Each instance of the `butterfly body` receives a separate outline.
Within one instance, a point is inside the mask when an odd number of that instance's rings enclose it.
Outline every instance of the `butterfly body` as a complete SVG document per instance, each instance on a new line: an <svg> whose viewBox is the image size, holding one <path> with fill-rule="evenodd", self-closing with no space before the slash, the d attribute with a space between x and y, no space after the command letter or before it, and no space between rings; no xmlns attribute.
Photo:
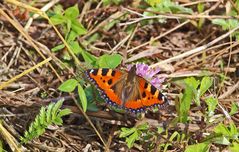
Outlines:
<svg viewBox="0 0 239 152"><path fill-rule="evenodd" d="M139 112L143 112L146 108L154 106L160 107L167 104L168 102L167 98L157 89L143 78L136 75L136 67L134 66L128 71L123 71L103 68L101 69L91 69L86 71L86 76L91 82L95 84L99 91L103 99L105 99L108 104L115 106L120 107L135 113Z"/></svg>

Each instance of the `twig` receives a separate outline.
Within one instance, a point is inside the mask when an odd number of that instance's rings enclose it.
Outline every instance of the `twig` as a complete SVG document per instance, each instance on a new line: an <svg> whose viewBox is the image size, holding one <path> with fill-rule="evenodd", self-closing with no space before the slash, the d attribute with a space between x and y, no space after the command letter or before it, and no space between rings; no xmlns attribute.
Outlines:
<svg viewBox="0 0 239 152"><path fill-rule="evenodd" d="M113 48L112 47L111 52L113 52L118 51L116 50L120 48L120 46L121 46L130 38L131 34L128 35L122 40Z"/></svg>
<svg viewBox="0 0 239 152"><path fill-rule="evenodd" d="M229 0L229 1L233 6L236 10L237 12L238 14L239 12L239 10L236 5L232 0Z"/></svg>
<svg viewBox="0 0 239 152"><path fill-rule="evenodd" d="M126 60L126 63L134 61L144 57L151 56L155 54L158 54L164 51L160 49L159 51L158 47L153 47L149 49L141 52L134 56L133 56L130 58Z"/></svg>
<svg viewBox="0 0 239 152"><path fill-rule="evenodd" d="M29 35L24 29L21 25L21 24L15 21L8 16L8 14L6 14L1 8L0 10L0 14L4 16L19 32L23 35L34 48L43 59L47 59L46 58L35 44L33 41L33 40ZM53 71L56 75L60 81L62 81L61 77L59 75L51 64L49 64L49 66ZM12 2L9 0L8 0L8 1ZM18 1L17 3L19 3Z"/></svg>
<svg viewBox="0 0 239 152"><path fill-rule="evenodd" d="M224 93L218 97L218 99L222 99L225 98L231 94L237 89L239 88L239 80L235 85L231 87Z"/></svg>
<svg viewBox="0 0 239 152"><path fill-rule="evenodd" d="M28 74L29 73L35 69L45 64L50 61L51 61L51 57L49 58L48 58L39 63L31 68L26 70L20 74L12 78L8 81L4 82L1 84L0 85L0 90L1 90L9 84L15 81L24 75Z"/></svg>
<svg viewBox="0 0 239 152"><path fill-rule="evenodd" d="M86 38L101 28L107 24L112 20L116 19L122 16L123 16L124 13L120 12L117 12L113 14L105 20L103 21L95 27L94 28L92 31L90 31L85 35L81 38L82 40Z"/></svg>
<svg viewBox="0 0 239 152"><path fill-rule="evenodd" d="M198 0L198 1L186 3L181 5L182 6L188 6L195 5L201 3L215 2L218 2L218 0Z"/></svg>
<svg viewBox="0 0 239 152"><path fill-rule="evenodd" d="M233 33L237 30L239 29L239 26L237 26L237 27L228 32L214 40L205 45L201 46L189 51L178 55L173 57L160 62L153 65L151 66L153 67L168 63L170 63L174 61L178 61L178 60L193 54L204 51L204 50L218 42L227 37Z"/></svg>
<svg viewBox="0 0 239 152"><path fill-rule="evenodd" d="M45 12L50 8L60 1L61 0L53 0L51 1L45 5L40 9L41 11ZM24 27L25 30L27 31L27 30L30 26L32 24L33 20L39 17L41 15L37 14L35 14L31 17L30 17L28 21Z"/></svg>
<svg viewBox="0 0 239 152"><path fill-rule="evenodd" d="M143 44L131 49L126 52L130 53L134 52L133 51L145 46L149 44L150 44L151 41L155 41L165 36L181 27L187 24L188 23L190 23L190 20L188 20L184 22L175 27L168 31L162 34L161 34L155 38ZM213 10L217 8L217 6L221 3L219 2L218 2L209 9L202 13L200 14L206 14Z"/></svg>
<svg viewBox="0 0 239 152"><path fill-rule="evenodd" d="M135 8L126 8L122 7L122 9L131 13L141 16L142 18L136 18L140 20L138 21L145 19L143 18L147 19L161 18L176 19L182 18L187 19L233 19L234 18L238 19L239 17L239 16L230 16L222 15L224 16L220 15L206 15L202 13L203 14L195 14L191 15L185 14L174 14L162 13L148 10ZM148 16L141 14L136 11L133 10L143 11L144 12L148 12L156 14L158 14L159 15L152 16Z"/></svg>
<svg viewBox="0 0 239 152"><path fill-rule="evenodd" d="M154 38L149 41L138 46L127 51L128 53L132 53L133 51L145 46L149 44L153 41L155 41L165 36L174 31L190 22L189 20L186 21L173 28L162 34L161 34L155 38Z"/></svg>
<svg viewBox="0 0 239 152"><path fill-rule="evenodd" d="M27 150L22 146L19 147L19 145L18 147L19 143L17 141L8 131L2 124L2 122L0 122L0 133L1 135L5 140L8 144L9 146L12 151L21 152L25 150L23 149ZM3 122L4 124L4 121Z"/></svg>

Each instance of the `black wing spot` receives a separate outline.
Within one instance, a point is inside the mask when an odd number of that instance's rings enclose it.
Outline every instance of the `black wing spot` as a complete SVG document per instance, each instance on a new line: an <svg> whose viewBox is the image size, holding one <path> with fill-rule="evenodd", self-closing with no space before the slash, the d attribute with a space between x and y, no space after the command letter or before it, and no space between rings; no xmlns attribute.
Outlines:
<svg viewBox="0 0 239 152"><path fill-rule="evenodd" d="M95 76L96 76L98 72L98 69L94 69L93 72L90 72Z"/></svg>
<svg viewBox="0 0 239 152"><path fill-rule="evenodd" d="M146 93L144 91L142 94L143 99L144 98L146 97Z"/></svg>
<svg viewBox="0 0 239 152"><path fill-rule="evenodd" d="M104 83L107 81L103 80L103 84Z"/></svg>
<svg viewBox="0 0 239 152"><path fill-rule="evenodd" d="M106 76L109 70L110 69L102 69L102 76Z"/></svg>
<svg viewBox="0 0 239 152"><path fill-rule="evenodd" d="M151 91L152 95L154 95L157 89L152 85L151 86Z"/></svg>
<svg viewBox="0 0 239 152"><path fill-rule="evenodd" d="M113 76L114 77L116 73L115 71L112 71L111 76Z"/></svg>
<svg viewBox="0 0 239 152"><path fill-rule="evenodd" d="M161 93L158 94L158 99L161 100L162 100L163 94Z"/></svg>
<svg viewBox="0 0 239 152"><path fill-rule="evenodd" d="M148 83L145 82L144 87L145 90L148 86Z"/></svg>
<svg viewBox="0 0 239 152"><path fill-rule="evenodd" d="M113 84L112 83L112 79L109 79L108 82L109 85Z"/></svg>

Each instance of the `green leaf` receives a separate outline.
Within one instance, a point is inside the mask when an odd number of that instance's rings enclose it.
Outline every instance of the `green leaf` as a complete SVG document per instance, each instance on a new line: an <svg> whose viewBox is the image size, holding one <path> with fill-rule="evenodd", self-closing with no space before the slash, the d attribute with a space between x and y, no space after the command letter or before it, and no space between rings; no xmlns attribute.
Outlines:
<svg viewBox="0 0 239 152"><path fill-rule="evenodd" d="M149 127L150 126L146 123L143 124L138 126L137 125L137 130L147 130Z"/></svg>
<svg viewBox="0 0 239 152"><path fill-rule="evenodd" d="M229 114L232 115L236 114L237 113L238 113L239 106L234 102L233 102L231 106L231 110Z"/></svg>
<svg viewBox="0 0 239 152"><path fill-rule="evenodd" d="M220 137L213 139L213 143L224 145L230 145L231 144L229 140L225 137Z"/></svg>
<svg viewBox="0 0 239 152"><path fill-rule="evenodd" d="M197 5L198 13L202 13L204 10L204 3L200 3Z"/></svg>
<svg viewBox="0 0 239 152"><path fill-rule="evenodd" d="M182 99L180 101L180 112L179 119L180 117L180 122L186 122L187 120L188 114L190 107L191 102L193 98L193 92L190 88L186 87L188 88L185 88Z"/></svg>
<svg viewBox="0 0 239 152"><path fill-rule="evenodd" d="M230 126L228 127L223 124L220 124L214 128L214 132L220 135L220 134L228 140L226 141L225 139L221 138L216 138L218 139L214 142L226 145L227 145L229 141L229 145L230 144L229 139L238 139L239 135L239 133L236 126L233 122L230 122Z"/></svg>
<svg viewBox="0 0 239 152"><path fill-rule="evenodd" d="M77 43L76 39L78 36L78 35L75 31L71 30L67 36L67 42L69 43L73 41L76 41Z"/></svg>
<svg viewBox="0 0 239 152"><path fill-rule="evenodd" d="M67 36L69 33L70 33L72 25L72 21L69 19L67 19L66 22L66 32L65 32Z"/></svg>
<svg viewBox="0 0 239 152"><path fill-rule="evenodd" d="M134 142L139 138L139 135L137 131L135 131L132 135L127 138L126 139L127 145L129 148L133 147Z"/></svg>
<svg viewBox="0 0 239 152"><path fill-rule="evenodd" d="M192 90L196 90L200 84L200 81L195 79L194 77L189 77L191 78L188 78L184 80L185 84L189 86Z"/></svg>
<svg viewBox="0 0 239 152"><path fill-rule="evenodd" d="M81 23L77 20L73 20L72 23L71 27L73 31L77 33L79 36L82 35L86 34L87 32L87 31Z"/></svg>
<svg viewBox="0 0 239 152"><path fill-rule="evenodd" d="M230 136L230 132L227 127L223 124L219 123L221 124L218 125L214 128L214 132L220 134L227 136Z"/></svg>
<svg viewBox="0 0 239 152"><path fill-rule="evenodd" d="M83 111L86 112L87 108L87 100L86 95L84 91L84 90L80 84L78 84L78 94L80 98L81 104L83 108Z"/></svg>
<svg viewBox="0 0 239 152"><path fill-rule="evenodd" d="M238 152L239 150L239 143L233 142L231 146L229 148L230 151L233 152Z"/></svg>
<svg viewBox="0 0 239 152"><path fill-rule="evenodd" d="M200 81L195 79L194 77L190 77L190 78L185 79L185 83L188 88L189 86L189 90L190 88L192 92L192 96L194 100L198 107L200 104L200 93L197 89L200 83Z"/></svg>
<svg viewBox="0 0 239 152"><path fill-rule="evenodd" d="M191 145L187 146L185 152L208 152L209 150L209 144L207 143L197 143L199 144Z"/></svg>
<svg viewBox="0 0 239 152"><path fill-rule="evenodd" d="M160 135L164 130L164 128L162 127L158 127L157 130L157 131Z"/></svg>
<svg viewBox="0 0 239 152"><path fill-rule="evenodd" d="M62 5L55 5L53 9L54 13L57 14L62 14L63 10L63 9Z"/></svg>
<svg viewBox="0 0 239 152"><path fill-rule="evenodd" d="M91 64L94 65L94 64L97 60L97 58L89 53L85 51L81 52L81 53L83 57L86 62Z"/></svg>
<svg viewBox="0 0 239 152"><path fill-rule="evenodd" d="M118 5L124 0L102 0L104 6L111 5L109 4L114 4Z"/></svg>
<svg viewBox="0 0 239 152"><path fill-rule="evenodd" d="M78 5L73 5L75 6L70 7L65 10L65 14L64 14L67 18L71 19L75 19L79 16L79 12Z"/></svg>
<svg viewBox="0 0 239 152"><path fill-rule="evenodd" d="M52 118L50 119L54 120L57 116L57 113L62 105L64 101L62 98L61 100L57 101L54 105L51 112Z"/></svg>
<svg viewBox="0 0 239 152"><path fill-rule="evenodd" d="M132 128L127 128L123 127L122 129L121 127L121 132L119 136L120 138L124 138L132 134L136 131L138 130L134 127Z"/></svg>
<svg viewBox="0 0 239 152"><path fill-rule="evenodd" d="M169 1L171 0L161 0L160 3L156 4L157 5L153 7L155 7L160 11L158 12L165 13L186 13L191 14L194 12L191 9L184 7L174 3L174 2Z"/></svg>
<svg viewBox="0 0 239 152"><path fill-rule="evenodd" d="M90 102L89 104L88 102L87 110L90 111L96 112L100 110L96 104L92 102Z"/></svg>
<svg viewBox="0 0 239 152"><path fill-rule="evenodd" d="M172 132L174 133L170 136L169 141L173 141L175 137L176 139L177 136L181 136L180 135L176 130L175 132Z"/></svg>
<svg viewBox="0 0 239 152"><path fill-rule="evenodd" d="M47 109L47 113L46 111L47 117L46 121L49 125L52 121L51 117L52 119L52 113L51 115L52 109L54 106L54 104L52 103L50 104L49 105Z"/></svg>
<svg viewBox="0 0 239 152"><path fill-rule="evenodd" d="M145 0L149 5L153 7L160 3L162 0Z"/></svg>
<svg viewBox="0 0 239 152"><path fill-rule="evenodd" d="M57 117L61 117L71 114L72 112L70 109L66 108L67 109L60 110L60 111L57 116Z"/></svg>
<svg viewBox="0 0 239 152"><path fill-rule="evenodd" d="M78 42L76 41L74 41L70 43L70 46L74 54L79 55L83 50L80 46Z"/></svg>
<svg viewBox="0 0 239 152"><path fill-rule="evenodd" d="M43 134L45 132L45 128L36 128L36 134L39 135Z"/></svg>
<svg viewBox="0 0 239 152"><path fill-rule="evenodd" d="M56 25L64 23L66 20L67 19L63 18L65 17L59 14L55 14L57 15L52 16L50 19L52 23L52 24Z"/></svg>
<svg viewBox="0 0 239 152"><path fill-rule="evenodd" d="M236 19L228 19L228 23L230 27L230 29L236 28L239 24L239 21Z"/></svg>
<svg viewBox="0 0 239 152"><path fill-rule="evenodd" d="M195 79L196 78L190 77L192 78L188 78L184 80L185 84L185 87L184 92L182 98L180 98L179 114L179 118L180 122L185 122L187 121L188 113L190 109L190 105L195 94L196 89L198 86L200 82Z"/></svg>
<svg viewBox="0 0 239 152"><path fill-rule="evenodd" d="M214 114L214 110L215 110L218 104L218 100L213 97L208 97L208 99L207 97L205 101L208 106L208 112L209 116L212 116Z"/></svg>
<svg viewBox="0 0 239 152"><path fill-rule="evenodd" d="M230 137L233 139L238 139L239 135L239 133L236 126L233 122L230 122Z"/></svg>
<svg viewBox="0 0 239 152"><path fill-rule="evenodd" d="M106 54L104 56L103 54L100 58L99 56L98 63L100 68L115 68L120 64L122 60L122 56L118 54L114 54L110 55Z"/></svg>
<svg viewBox="0 0 239 152"><path fill-rule="evenodd" d="M203 77L202 82L201 80L200 91L200 96L202 96L211 86L213 82L212 78L208 77Z"/></svg>
<svg viewBox="0 0 239 152"><path fill-rule="evenodd" d="M40 124L42 125L46 125L46 111L45 113L46 109L47 108L43 107L40 109L40 115L39 113L40 117Z"/></svg>
<svg viewBox="0 0 239 152"><path fill-rule="evenodd" d="M56 117L53 121L54 124L57 125L62 125L63 123L63 121L61 117Z"/></svg>
<svg viewBox="0 0 239 152"><path fill-rule="evenodd" d="M61 91L66 92L70 92L74 91L74 90L78 84L78 81L74 79L70 79L66 81L61 84L58 89Z"/></svg>
<svg viewBox="0 0 239 152"><path fill-rule="evenodd" d="M56 52L64 48L66 46L63 44L59 44L61 45L58 45L50 50L53 52Z"/></svg>
<svg viewBox="0 0 239 152"><path fill-rule="evenodd" d="M213 19L212 22L214 24L219 25L224 29L222 30L226 30L230 28L228 23L227 23L225 19Z"/></svg>

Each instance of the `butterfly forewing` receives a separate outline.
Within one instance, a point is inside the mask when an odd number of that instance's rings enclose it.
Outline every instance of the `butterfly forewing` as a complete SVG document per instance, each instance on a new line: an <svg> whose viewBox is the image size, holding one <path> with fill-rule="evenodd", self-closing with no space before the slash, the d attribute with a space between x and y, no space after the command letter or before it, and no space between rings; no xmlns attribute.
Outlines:
<svg viewBox="0 0 239 152"><path fill-rule="evenodd" d="M139 83L139 87L140 97L141 97L140 99L127 101L125 105L126 108L129 109L134 112L139 112L143 111L147 108L149 107L156 106L160 107L168 103L167 99L159 90L149 83L144 79L140 77L138 77Z"/></svg>
<svg viewBox="0 0 239 152"><path fill-rule="evenodd" d="M140 79L140 90L142 98L141 100L143 105L146 107L156 106L160 106L159 107L164 105L168 103L168 101L166 97L158 90L160 89L158 89L146 81L145 79L141 78Z"/></svg>
<svg viewBox="0 0 239 152"><path fill-rule="evenodd" d="M86 71L86 75L89 80L94 83L99 90L102 97L103 98L108 102L114 104L121 105L122 103L120 100L120 99L116 93L115 93L113 89L111 89L114 84L118 82L121 78L123 74L121 71L117 70L115 70L103 68L104 69L91 69Z"/></svg>

